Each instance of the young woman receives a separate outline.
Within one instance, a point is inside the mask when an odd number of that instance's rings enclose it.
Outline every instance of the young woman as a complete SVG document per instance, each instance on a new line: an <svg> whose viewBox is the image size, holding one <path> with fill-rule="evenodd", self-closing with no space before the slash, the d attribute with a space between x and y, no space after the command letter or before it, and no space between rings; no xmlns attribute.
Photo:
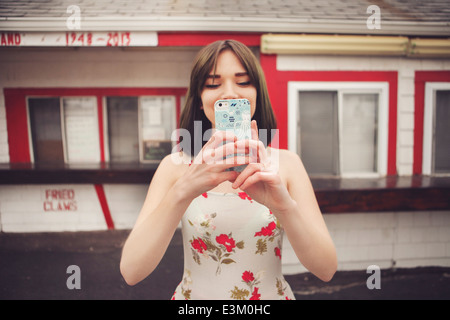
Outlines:
<svg viewBox="0 0 450 320"><path fill-rule="evenodd" d="M301 263L323 281L329 281L336 271L337 263L335 248L321 214L310 181L299 157L290 151L274 149L263 144L258 138L258 127L268 130L275 129L276 123L268 95L264 76L258 61L249 49L241 43L233 40L213 42L200 51L193 66L185 107L180 120L180 127L190 132L192 148L168 156L162 160L151 182L147 196L135 225L124 246L120 266L122 274L128 284L133 285L147 277L157 266L164 254L178 225L181 220L184 246L184 275L174 294L173 299L295 299L293 294L281 271L282 240L284 231ZM215 128L214 105L216 100L245 98L250 101L252 117L252 140L238 141L235 137L217 130L199 150L194 150L194 138L203 139L203 134ZM241 173L229 169L237 164L248 164ZM254 156L237 156L235 150L245 150ZM233 160L222 161L224 155L230 155ZM174 161L180 156L184 161Z"/></svg>

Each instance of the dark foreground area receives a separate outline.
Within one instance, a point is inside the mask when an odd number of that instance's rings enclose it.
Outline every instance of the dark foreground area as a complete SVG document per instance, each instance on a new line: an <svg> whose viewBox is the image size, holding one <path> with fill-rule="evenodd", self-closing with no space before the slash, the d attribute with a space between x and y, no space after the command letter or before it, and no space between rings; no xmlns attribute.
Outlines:
<svg viewBox="0 0 450 320"><path fill-rule="evenodd" d="M166 254L157 269L145 280L133 287L127 285L120 274L119 265L122 246L129 232L127 229L113 231L45 233L0 233L0 300L42 299L121 299L168 300L172 295L173 291L181 279L183 267L183 255L181 233L177 231ZM380 279L381 289L368 289L366 282L370 275L364 271L339 271L329 283L324 283L308 273L285 276L298 300L323 299L331 300L406 299L450 299L450 268L434 267L381 270ZM70 266L78 266L78 271L68 268ZM73 286L80 284L79 290ZM74 278L78 273L79 281Z"/></svg>

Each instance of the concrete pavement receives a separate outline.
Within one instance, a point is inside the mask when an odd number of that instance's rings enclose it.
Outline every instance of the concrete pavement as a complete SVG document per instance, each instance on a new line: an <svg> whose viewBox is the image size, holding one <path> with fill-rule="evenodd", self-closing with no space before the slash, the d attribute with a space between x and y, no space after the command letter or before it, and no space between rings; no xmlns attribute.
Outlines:
<svg viewBox="0 0 450 320"><path fill-rule="evenodd" d="M183 255L181 233L177 230L166 254L157 269L145 280L133 287L127 285L120 274L119 265L122 246L129 232L128 230L116 230L112 231L80 232L38 233L23 234L0 233L0 300L19 299L139 299L166 300L170 298L175 288L181 279L183 267ZM371 276L364 271L338 271L330 283L324 283L309 273L285 276L297 298L302 300L321 299L450 299L450 268L436 267L389 270L381 270L381 288L369 290L366 284L367 278ZM68 289L67 280L76 273L71 272L67 273L67 268L72 265L79 266L80 289Z"/></svg>

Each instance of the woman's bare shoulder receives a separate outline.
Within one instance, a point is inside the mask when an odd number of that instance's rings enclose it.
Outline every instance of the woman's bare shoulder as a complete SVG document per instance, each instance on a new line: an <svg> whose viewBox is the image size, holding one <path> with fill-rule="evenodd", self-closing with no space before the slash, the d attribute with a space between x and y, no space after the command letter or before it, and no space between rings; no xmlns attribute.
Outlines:
<svg viewBox="0 0 450 320"><path fill-rule="evenodd" d="M300 158L297 153L294 152L286 149L278 149L278 150L280 154L280 161L289 162L295 161L299 161Z"/></svg>
<svg viewBox="0 0 450 320"><path fill-rule="evenodd" d="M291 169L294 167L298 166L301 162L300 158L297 153L291 151L286 149L278 149L270 148L270 152L269 154L272 162L274 162L278 163L280 171L284 169Z"/></svg>

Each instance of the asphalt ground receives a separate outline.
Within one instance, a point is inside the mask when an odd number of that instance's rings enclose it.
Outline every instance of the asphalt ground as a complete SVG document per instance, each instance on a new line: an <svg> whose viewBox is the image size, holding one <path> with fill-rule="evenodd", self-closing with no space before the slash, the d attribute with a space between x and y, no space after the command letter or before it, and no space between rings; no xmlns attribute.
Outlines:
<svg viewBox="0 0 450 320"><path fill-rule="evenodd" d="M134 286L127 286L119 271L119 264L122 246L130 230L112 230L110 231L38 233L0 233L0 300L161 300L168 300L181 279L183 268L183 254L181 234L178 230L158 268L146 279ZM338 271L330 282L325 283L308 273L285 276L298 300L435 300L450 300L450 268L438 267L424 267L407 269L382 269L380 275L381 288L369 290L366 283L369 276L365 271ZM72 265L79 266L79 280L80 288L69 289L67 285L68 280L74 273L66 270Z"/></svg>

